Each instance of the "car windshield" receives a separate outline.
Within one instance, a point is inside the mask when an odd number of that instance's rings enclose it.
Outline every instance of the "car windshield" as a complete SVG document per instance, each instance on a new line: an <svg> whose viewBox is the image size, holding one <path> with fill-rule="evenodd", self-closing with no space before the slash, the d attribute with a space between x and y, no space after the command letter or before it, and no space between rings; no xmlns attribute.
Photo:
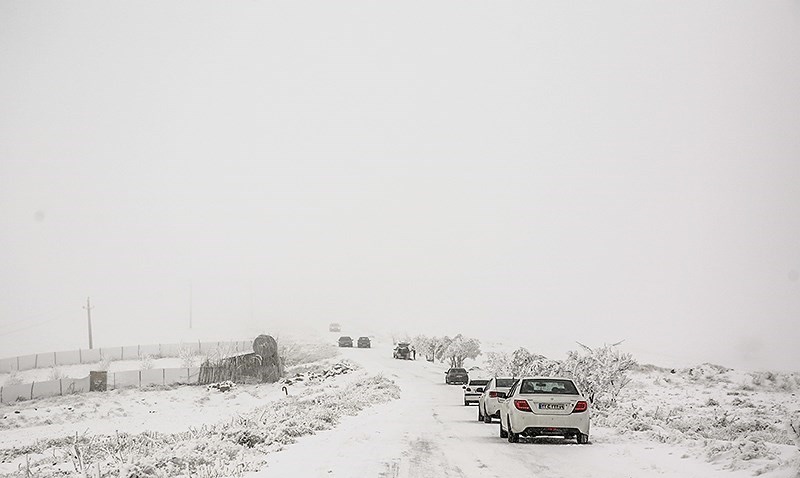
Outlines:
<svg viewBox="0 0 800 478"><path fill-rule="evenodd" d="M451 370L450 368L450 373L466 373L466 370L462 368L452 368Z"/></svg>
<svg viewBox="0 0 800 478"><path fill-rule="evenodd" d="M497 379L496 380L496 386L499 387L504 387L504 388L512 386L516 379L510 378L499 378Z"/></svg>
<svg viewBox="0 0 800 478"><path fill-rule="evenodd" d="M470 380L469 384L475 386L484 386L490 381L488 380Z"/></svg>
<svg viewBox="0 0 800 478"><path fill-rule="evenodd" d="M519 393L522 394L547 394L570 395L577 395L578 392L574 384L570 380L554 379L528 379L522 381Z"/></svg>

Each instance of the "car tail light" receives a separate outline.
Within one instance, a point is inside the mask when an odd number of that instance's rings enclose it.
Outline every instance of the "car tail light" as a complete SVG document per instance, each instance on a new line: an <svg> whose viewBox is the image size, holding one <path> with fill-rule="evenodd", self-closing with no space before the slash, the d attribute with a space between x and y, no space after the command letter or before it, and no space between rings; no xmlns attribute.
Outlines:
<svg viewBox="0 0 800 478"><path fill-rule="evenodd" d="M588 403L585 401L578 401L575 405L573 411L573 413L586 411L588 408Z"/></svg>
<svg viewBox="0 0 800 478"><path fill-rule="evenodd" d="M532 411L527 401L525 400L514 400L514 404L517 409L521 411L525 411L530 412Z"/></svg>
<svg viewBox="0 0 800 478"><path fill-rule="evenodd" d="M497 398L497 392L495 391L490 391L489 393L489 397L492 398Z"/></svg>

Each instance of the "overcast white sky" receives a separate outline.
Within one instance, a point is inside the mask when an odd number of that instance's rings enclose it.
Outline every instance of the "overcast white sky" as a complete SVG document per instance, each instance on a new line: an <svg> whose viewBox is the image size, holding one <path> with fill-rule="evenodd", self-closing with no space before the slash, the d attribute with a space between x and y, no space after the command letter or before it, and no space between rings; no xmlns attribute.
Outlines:
<svg viewBox="0 0 800 478"><path fill-rule="evenodd" d="M329 321L343 322L355 336L365 329L476 335L560 357L578 341L591 345L620 341L640 359L665 365L711 361L744 368L800 369L800 2L787 0L458 1L82 1L3 0L0 4L0 356L85 346L85 297L93 299L96 341L107 346L185 336L190 282L193 290L193 316L198 329L236 335L237 330L274 330L279 323L324 328Z"/></svg>

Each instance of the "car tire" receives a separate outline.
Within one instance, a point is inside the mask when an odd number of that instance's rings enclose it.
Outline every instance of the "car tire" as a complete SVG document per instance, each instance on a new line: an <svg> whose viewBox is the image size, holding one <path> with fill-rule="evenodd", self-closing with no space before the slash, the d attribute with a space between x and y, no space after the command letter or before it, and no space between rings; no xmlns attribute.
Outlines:
<svg viewBox="0 0 800 478"><path fill-rule="evenodd" d="M492 419L491 415L488 414L484 408L483 419L484 423L490 424L492 423Z"/></svg>
<svg viewBox="0 0 800 478"><path fill-rule="evenodd" d="M478 418L477 418L479 422L484 421L484 416L482 412L482 410L479 403L478 410Z"/></svg>
<svg viewBox="0 0 800 478"><path fill-rule="evenodd" d="M509 418L508 425L507 439L509 443L518 443L519 441L519 434L513 432L511 427L510 420Z"/></svg>
<svg viewBox="0 0 800 478"><path fill-rule="evenodd" d="M506 438L508 437L508 433L503 429L502 420L501 421L499 425L500 432L499 433L500 438Z"/></svg>
<svg viewBox="0 0 800 478"><path fill-rule="evenodd" d="M578 432L577 437L576 435L577 443L580 444L588 444L589 440L589 435Z"/></svg>
<svg viewBox="0 0 800 478"><path fill-rule="evenodd" d="M469 404L469 402L465 400L464 402L464 406L468 406Z"/></svg>

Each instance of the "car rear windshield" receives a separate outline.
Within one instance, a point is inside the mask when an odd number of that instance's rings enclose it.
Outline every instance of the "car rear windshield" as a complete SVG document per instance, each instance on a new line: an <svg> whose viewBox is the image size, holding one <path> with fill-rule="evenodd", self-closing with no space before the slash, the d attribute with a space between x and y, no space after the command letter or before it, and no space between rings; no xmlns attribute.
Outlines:
<svg viewBox="0 0 800 478"><path fill-rule="evenodd" d="M478 386L484 386L490 381L488 380L470 380L469 384L471 385Z"/></svg>
<svg viewBox="0 0 800 478"><path fill-rule="evenodd" d="M569 380L551 379L528 379L521 382L519 394L547 394L570 395L576 395L578 392L574 384Z"/></svg>
<svg viewBox="0 0 800 478"><path fill-rule="evenodd" d="M516 380L517 379L505 379L500 378L496 379L496 386L499 387L511 387Z"/></svg>

